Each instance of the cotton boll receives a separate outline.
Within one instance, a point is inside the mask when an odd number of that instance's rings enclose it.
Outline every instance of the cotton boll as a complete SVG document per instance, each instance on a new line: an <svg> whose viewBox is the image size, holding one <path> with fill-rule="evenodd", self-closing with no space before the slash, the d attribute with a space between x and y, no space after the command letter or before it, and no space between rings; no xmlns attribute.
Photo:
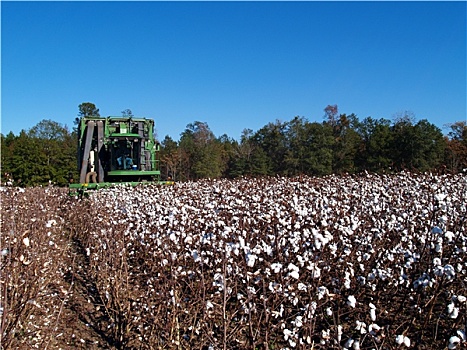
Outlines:
<svg viewBox="0 0 467 350"><path fill-rule="evenodd" d="M439 277L443 276L444 272L444 270L442 266L440 265L436 265L433 270L435 275Z"/></svg>
<svg viewBox="0 0 467 350"><path fill-rule="evenodd" d="M366 278L362 276L358 276L357 279L357 280L361 285L365 285L366 281Z"/></svg>
<svg viewBox="0 0 467 350"><path fill-rule="evenodd" d="M458 316L459 312L459 308L455 306L456 305L452 302L453 303L448 304L447 308L447 312L450 318L456 319Z"/></svg>
<svg viewBox="0 0 467 350"><path fill-rule="evenodd" d="M410 338L409 338L405 336L404 337L404 341L403 339L404 344L406 347L410 347L411 343L411 342Z"/></svg>
<svg viewBox="0 0 467 350"><path fill-rule="evenodd" d="M460 344L461 340L458 336L452 336L449 340L448 349L456 349L459 344Z"/></svg>
<svg viewBox="0 0 467 350"><path fill-rule="evenodd" d="M457 332L457 334L463 342L466 342L467 340L466 334L465 330L457 330L456 334Z"/></svg>
<svg viewBox="0 0 467 350"><path fill-rule="evenodd" d="M451 231L447 231L444 236L445 236L445 237L450 243L453 242L454 238L455 238L455 234Z"/></svg>
<svg viewBox="0 0 467 350"><path fill-rule="evenodd" d="M356 324L357 325L355 329L358 331L360 331L360 334L366 334L367 332L366 327L366 323L364 322L358 321L357 319Z"/></svg>
<svg viewBox="0 0 467 350"><path fill-rule="evenodd" d="M343 329L342 325L338 325L337 328L337 336L338 342L341 342L342 338L342 333L343 333L342 329Z"/></svg>
<svg viewBox="0 0 467 350"><path fill-rule="evenodd" d="M318 299L321 300L324 296L329 295L329 291L325 286L322 286L318 287Z"/></svg>
<svg viewBox="0 0 467 350"><path fill-rule="evenodd" d="M292 336L292 331L288 330L290 329L285 328L283 331L284 336L284 340L288 341L287 340Z"/></svg>
<svg viewBox="0 0 467 350"><path fill-rule="evenodd" d="M454 279L455 275L455 270L453 266L449 264L448 264L444 266L444 273L447 279L450 280Z"/></svg>
<svg viewBox="0 0 467 350"><path fill-rule="evenodd" d="M299 279L299 272L295 270L293 270L289 272L289 276L293 277L291 278Z"/></svg>
<svg viewBox="0 0 467 350"><path fill-rule="evenodd" d="M273 263L272 265L271 263L271 268L275 273L279 273L280 272L282 268L282 264L280 263Z"/></svg>
<svg viewBox="0 0 467 350"><path fill-rule="evenodd" d="M371 308L370 311L370 317L373 322L376 321L376 310L375 308Z"/></svg>
<svg viewBox="0 0 467 350"><path fill-rule="evenodd" d="M410 347L411 343L410 339L406 336L402 335L397 335L396 338L396 342L398 345L402 345L403 343L406 347Z"/></svg>
<svg viewBox="0 0 467 350"><path fill-rule="evenodd" d="M349 338L344 345L344 348L347 349L351 349L353 345L354 341L352 338Z"/></svg>
<svg viewBox="0 0 467 350"><path fill-rule="evenodd" d="M381 328L380 326L374 323L370 325L369 324L368 330L369 328L369 332L373 335L375 335Z"/></svg>
<svg viewBox="0 0 467 350"><path fill-rule="evenodd" d="M310 263L307 267L308 270L312 271L312 275L310 276L315 279L320 277L321 275L321 269L314 263Z"/></svg>
<svg viewBox="0 0 467 350"><path fill-rule="evenodd" d="M293 264L293 263L289 263L288 268L290 271L297 271L298 273L299 269L296 265Z"/></svg>
<svg viewBox="0 0 467 350"><path fill-rule="evenodd" d="M246 258L247 264L249 267L253 267L257 258L257 256L253 254L248 253L247 255L246 253Z"/></svg>
<svg viewBox="0 0 467 350"><path fill-rule="evenodd" d="M303 316L297 316L295 320L292 322L295 326L295 327L299 328L302 327L303 323Z"/></svg>
<svg viewBox="0 0 467 350"><path fill-rule="evenodd" d="M355 308L356 304L356 298L352 295L350 295L347 299L347 305L348 305L353 308Z"/></svg>

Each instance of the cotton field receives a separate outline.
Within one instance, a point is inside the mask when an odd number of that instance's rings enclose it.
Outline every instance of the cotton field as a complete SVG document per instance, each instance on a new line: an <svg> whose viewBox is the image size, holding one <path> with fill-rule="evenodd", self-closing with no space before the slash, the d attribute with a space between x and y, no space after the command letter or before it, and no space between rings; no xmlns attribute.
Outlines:
<svg viewBox="0 0 467 350"><path fill-rule="evenodd" d="M65 189L2 187L1 272L1 340L3 348L74 349L425 349L461 349L466 347L467 271L467 175L400 174L374 175L218 180L178 183L172 186L121 187L94 192L86 199L69 198Z"/></svg>

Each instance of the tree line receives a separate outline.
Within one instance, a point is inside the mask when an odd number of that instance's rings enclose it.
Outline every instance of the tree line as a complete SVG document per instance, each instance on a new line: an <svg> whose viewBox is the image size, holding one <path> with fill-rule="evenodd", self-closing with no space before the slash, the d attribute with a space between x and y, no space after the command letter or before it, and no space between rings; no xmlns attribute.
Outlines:
<svg viewBox="0 0 467 350"><path fill-rule="evenodd" d="M276 120L255 131L246 128L238 141L226 135L216 137L205 122L196 121L187 125L177 141L166 135L161 142L161 172L164 179L170 177L176 181L185 181L206 178L233 178L241 176L294 176L301 175L322 176L332 174L354 174L363 172L390 173L405 170L416 172L459 172L467 168L467 122L460 121L450 124L448 134L444 135L438 127L424 119L417 121L409 112L392 120L368 117L360 121L355 114L339 114L337 105L328 105L324 110L323 122L310 122L304 117L297 116L286 122ZM18 136L11 132L5 136L1 135L1 154L2 182L10 182L22 186L46 185L52 183L64 187L71 177L77 178L77 143L76 128L71 129L51 120L43 120L27 131L22 130ZM99 110L91 102L79 104L79 117L99 114ZM121 115L132 116L131 110L125 109Z"/></svg>

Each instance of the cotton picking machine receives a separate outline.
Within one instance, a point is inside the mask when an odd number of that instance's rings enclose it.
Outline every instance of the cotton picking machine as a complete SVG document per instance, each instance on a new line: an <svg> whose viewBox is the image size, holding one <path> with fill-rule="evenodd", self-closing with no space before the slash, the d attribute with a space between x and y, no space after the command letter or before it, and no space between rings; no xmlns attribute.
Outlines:
<svg viewBox="0 0 467 350"><path fill-rule="evenodd" d="M70 180L69 191L71 195L81 195L88 189L95 189L112 186L123 183L135 186L142 183L155 183L160 184L173 183L169 181L161 181L160 165L158 156L160 149L160 144L156 141L154 133L154 120L145 118L125 117L110 117L82 117L79 122L78 129L78 161L79 183Z"/></svg>

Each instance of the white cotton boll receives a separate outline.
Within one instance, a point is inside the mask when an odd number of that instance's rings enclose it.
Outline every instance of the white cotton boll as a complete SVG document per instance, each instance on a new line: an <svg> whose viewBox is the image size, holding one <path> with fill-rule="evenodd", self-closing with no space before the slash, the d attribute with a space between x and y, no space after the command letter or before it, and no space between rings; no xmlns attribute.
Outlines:
<svg viewBox="0 0 467 350"><path fill-rule="evenodd" d="M273 263L272 265L271 263L271 268L275 273L279 273L280 272L282 268L282 264L280 263Z"/></svg>
<svg viewBox="0 0 467 350"><path fill-rule="evenodd" d="M335 256L337 252L337 244L333 243L333 244L328 245L330 251L333 256Z"/></svg>
<svg viewBox="0 0 467 350"><path fill-rule="evenodd" d="M23 238L23 244L27 247L29 247L30 243L29 239L30 238L27 237Z"/></svg>
<svg viewBox="0 0 467 350"><path fill-rule="evenodd" d="M369 326L368 328L370 333L374 335L382 328L380 326L374 323L370 325Z"/></svg>
<svg viewBox="0 0 467 350"><path fill-rule="evenodd" d="M366 327L366 323L364 322L358 321L357 319L356 324L357 325L355 329L358 331L360 331L361 334L366 334L367 332Z"/></svg>
<svg viewBox="0 0 467 350"><path fill-rule="evenodd" d="M436 245L434 245L435 252L440 253L444 252L443 251L443 236L442 238L441 236L437 238L436 243L431 243Z"/></svg>
<svg viewBox="0 0 467 350"><path fill-rule="evenodd" d="M342 329L343 329L342 325L338 325L337 328L337 336L338 342L341 342L342 338L342 333L343 333Z"/></svg>
<svg viewBox="0 0 467 350"><path fill-rule="evenodd" d="M192 256L195 262L197 262L201 261L201 258L196 250L195 249L192 253Z"/></svg>
<svg viewBox="0 0 467 350"><path fill-rule="evenodd" d="M433 263L436 267L437 266L441 265L441 259L437 257L433 259Z"/></svg>
<svg viewBox="0 0 467 350"><path fill-rule="evenodd" d="M454 303L450 303L449 305L448 303L447 310L448 314L452 313L453 309L454 311L455 305Z"/></svg>
<svg viewBox="0 0 467 350"><path fill-rule="evenodd" d="M321 333L321 339L320 343L321 345L325 345L326 343L330 338L330 330L328 329L326 330L322 330Z"/></svg>
<svg viewBox="0 0 467 350"><path fill-rule="evenodd" d="M444 274L444 270L442 266L440 265L435 265L434 269L434 273L435 275L440 277Z"/></svg>
<svg viewBox="0 0 467 350"><path fill-rule="evenodd" d="M462 303L466 302L467 300L467 298L465 296L459 295L458 294L457 299L458 301Z"/></svg>
<svg viewBox="0 0 467 350"><path fill-rule="evenodd" d="M463 342L467 341L466 332L463 330L457 330L456 334L457 332L457 334Z"/></svg>
<svg viewBox="0 0 467 350"><path fill-rule="evenodd" d="M321 300L324 296L329 295L329 291L326 286L322 286L318 287L318 299Z"/></svg>
<svg viewBox="0 0 467 350"><path fill-rule="evenodd" d="M455 276L455 270L453 266L449 264L447 264L446 266L445 264L443 271L444 269L444 274L445 274L448 280L450 280L454 278Z"/></svg>
<svg viewBox="0 0 467 350"><path fill-rule="evenodd" d="M347 349L351 349L354 342L355 341L351 338L349 338L344 345L344 348Z"/></svg>
<svg viewBox="0 0 467 350"><path fill-rule="evenodd" d="M327 316L332 316L333 312L332 313L332 309L333 308L329 307L327 309L326 307L326 312Z"/></svg>
<svg viewBox="0 0 467 350"><path fill-rule="evenodd" d="M317 250L321 250L322 244L321 246L321 241L319 239L315 238L314 245Z"/></svg>
<svg viewBox="0 0 467 350"><path fill-rule="evenodd" d="M376 311L373 307L371 310L370 308L370 317L373 322L376 321Z"/></svg>
<svg viewBox="0 0 467 350"><path fill-rule="evenodd" d="M376 321L376 306L374 304L370 303L370 317L373 322Z"/></svg>
<svg viewBox="0 0 467 350"><path fill-rule="evenodd" d="M403 343L406 347L410 347L411 343L410 339L406 336L402 335L397 335L396 338L396 342L398 345L402 345Z"/></svg>
<svg viewBox="0 0 467 350"><path fill-rule="evenodd" d="M448 349L456 349L459 344L460 344L461 340L460 338L456 336L452 336L449 340Z"/></svg>
<svg viewBox="0 0 467 350"><path fill-rule="evenodd" d="M297 285L298 290L303 291L307 291L307 286L304 284L300 282L299 284L298 282L298 287Z"/></svg>
<svg viewBox="0 0 467 350"><path fill-rule="evenodd" d="M352 345L352 348L355 350L360 350L360 342L358 339L354 341Z"/></svg>
<svg viewBox="0 0 467 350"><path fill-rule="evenodd" d="M351 287L350 273L349 272L345 272L344 286L346 289L350 289Z"/></svg>
<svg viewBox="0 0 467 350"><path fill-rule="evenodd" d="M452 242L454 240L455 236L455 234L451 231L447 231L444 236L445 236L445 238L449 241L447 242Z"/></svg>
<svg viewBox="0 0 467 350"><path fill-rule="evenodd" d="M314 263L310 263L307 267L308 270L312 271L311 277L315 279L320 277L321 275L321 269Z"/></svg>
<svg viewBox="0 0 467 350"><path fill-rule="evenodd" d="M49 228L54 225L56 225L56 220L52 219L53 220L49 220L46 225L47 228Z"/></svg>
<svg viewBox="0 0 467 350"><path fill-rule="evenodd" d="M299 267L298 267L292 263L289 263L288 268L291 271L297 271L297 272L299 271Z"/></svg>
<svg viewBox="0 0 467 350"><path fill-rule="evenodd" d="M404 336L404 341L403 339L404 344L406 347L410 347L411 343L410 337L409 339L407 336Z"/></svg>
<svg viewBox="0 0 467 350"><path fill-rule="evenodd" d="M297 316L295 320L294 322L293 320L294 325L298 328L302 327L303 323L303 316Z"/></svg>
<svg viewBox="0 0 467 350"><path fill-rule="evenodd" d="M212 303L213 302L207 301L206 306L207 309L211 309L215 307L214 306Z"/></svg>
<svg viewBox="0 0 467 350"><path fill-rule="evenodd" d="M357 280L361 285L365 285L366 281L366 278L362 276L358 276L357 279Z"/></svg>
<svg viewBox="0 0 467 350"><path fill-rule="evenodd" d="M459 308L456 307L454 303L450 303L447 307L447 312L450 318L455 319L458 317L459 312Z"/></svg>
<svg viewBox="0 0 467 350"><path fill-rule="evenodd" d="M248 253L246 256L247 265L250 267L253 267L257 258L257 256L253 254Z"/></svg>
<svg viewBox="0 0 467 350"><path fill-rule="evenodd" d="M347 305L348 305L353 308L355 308L356 304L356 298L352 295L350 295L347 299Z"/></svg>
<svg viewBox="0 0 467 350"><path fill-rule="evenodd" d="M289 274L292 278L299 279L299 272L295 270L291 271L290 270Z"/></svg>
<svg viewBox="0 0 467 350"><path fill-rule="evenodd" d="M299 262L300 266L303 267L304 265L305 260L301 255L297 255L297 257L296 257Z"/></svg>

